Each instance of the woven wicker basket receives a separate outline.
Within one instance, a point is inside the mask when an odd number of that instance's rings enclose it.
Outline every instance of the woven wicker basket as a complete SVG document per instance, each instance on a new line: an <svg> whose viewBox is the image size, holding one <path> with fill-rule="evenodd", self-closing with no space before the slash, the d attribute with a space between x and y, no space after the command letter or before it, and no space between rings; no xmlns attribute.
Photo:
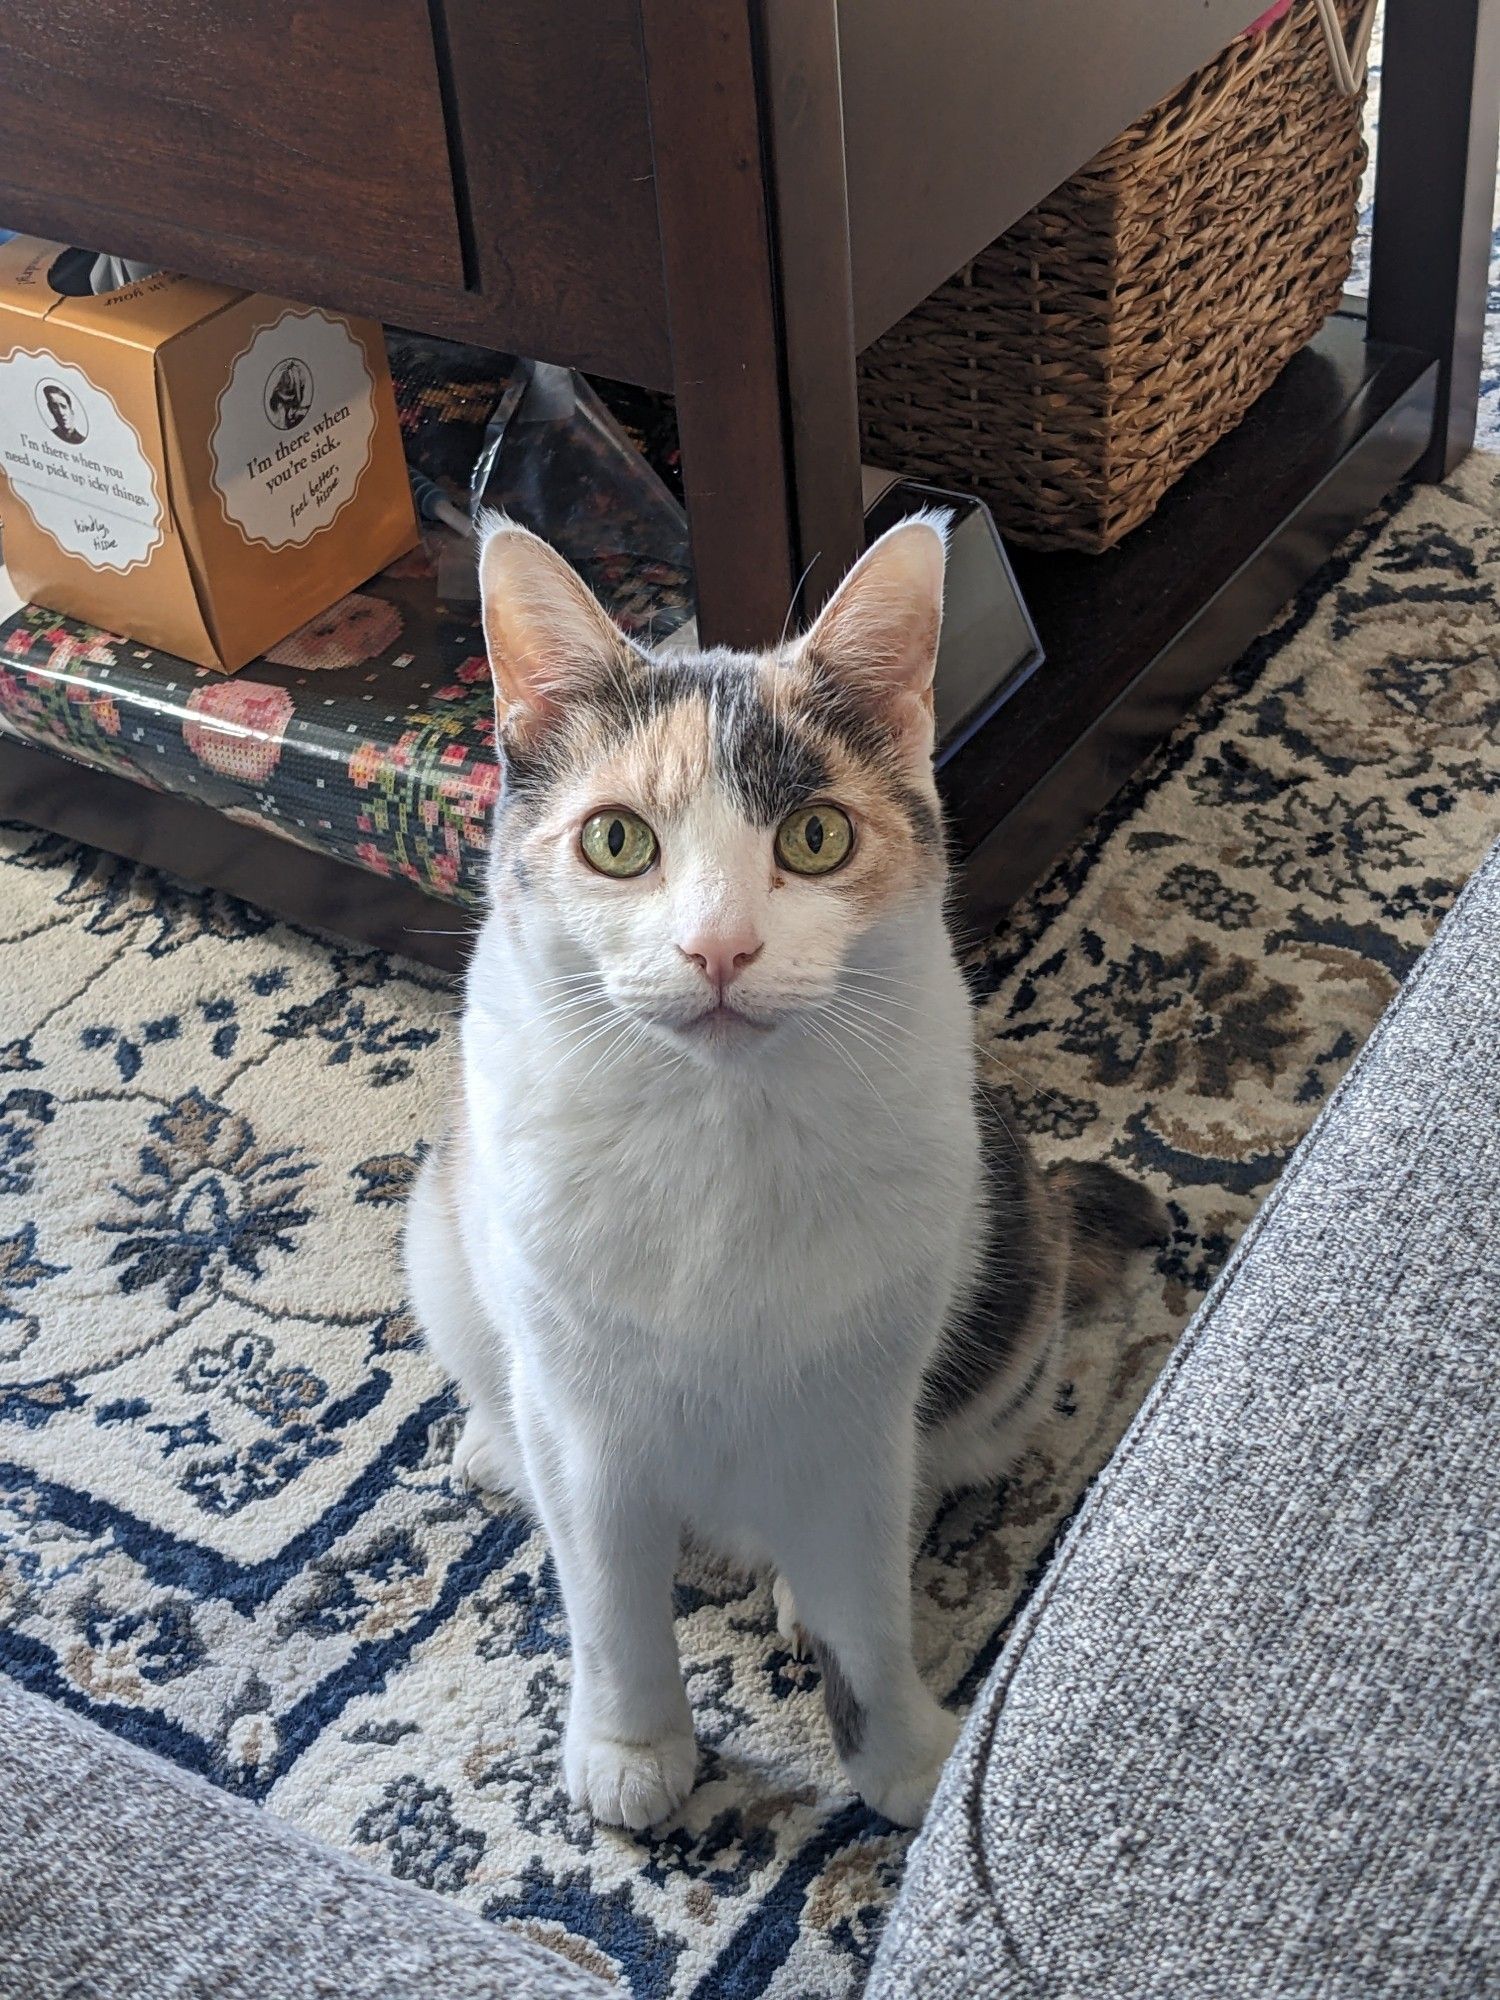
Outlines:
<svg viewBox="0 0 1500 2000"><path fill-rule="evenodd" d="M859 368L865 458L915 477L982 493L1011 537L1037 547L1106 550L1149 516L1180 475L1232 427L1336 306L1350 268L1364 155L1361 92L1345 97L1335 85L1316 0L1301 0L1272 28L1239 40L1102 152L864 353ZM1341 0L1346 26L1360 10L1356 0Z"/></svg>

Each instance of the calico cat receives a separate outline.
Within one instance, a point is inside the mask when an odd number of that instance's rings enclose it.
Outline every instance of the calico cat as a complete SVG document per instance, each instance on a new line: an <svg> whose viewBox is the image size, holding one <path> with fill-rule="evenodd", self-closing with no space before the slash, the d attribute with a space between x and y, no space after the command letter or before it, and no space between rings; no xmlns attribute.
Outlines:
<svg viewBox="0 0 1500 2000"><path fill-rule="evenodd" d="M910 1549L938 1495L1003 1474L1050 1396L1062 1315L1097 1298L1133 1249L1162 1233L1163 1212L1147 1191L1102 1165L1043 1172L977 1085L970 1004L943 919L947 872L933 768L933 681L946 553L940 519L917 517L892 529L863 556L806 636L768 653L647 657L621 635L559 555L504 521L482 542L481 583L504 778L492 853L492 906L467 975L461 1091L451 1131L424 1163L406 1235L410 1294L431 1346L469 1402L455 1469L532 1507L549 1533L570 1625L573 1683L563 1762L572 1799L604 1821L640 1828L669 1816L692 1788L696 1750L671 1619L673 1568L683 1531L774 1571L780 1621L818 1658L834 1740L851 1781L869 1804L903 1825L919 1822L958 1726L917 1675L911 1649Z"/></svg>

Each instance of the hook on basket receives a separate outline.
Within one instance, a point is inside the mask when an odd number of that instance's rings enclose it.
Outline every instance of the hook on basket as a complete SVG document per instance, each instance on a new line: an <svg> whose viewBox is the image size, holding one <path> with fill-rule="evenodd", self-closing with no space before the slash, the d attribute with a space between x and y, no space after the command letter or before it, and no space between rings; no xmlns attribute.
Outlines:
<svg viewBox="0 0 1500 2000"><path fill-rule="evenodd" d="M1363 86L1367 72L1370 45L1375 23L1377 0L1366 0L1355 24L1352 41L1346 41L1337 0L1315 0L1324 32L1336 84L1342 94L1349 97L1356 95Z"/></svg>

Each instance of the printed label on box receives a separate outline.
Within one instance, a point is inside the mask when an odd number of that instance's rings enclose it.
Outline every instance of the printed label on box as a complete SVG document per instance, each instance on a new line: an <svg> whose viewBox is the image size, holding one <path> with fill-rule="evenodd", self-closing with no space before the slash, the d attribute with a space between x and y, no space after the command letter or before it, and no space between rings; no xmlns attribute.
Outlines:
<svg viewBox="0 0 1500 2000"><path fill-rule="evenodd" d="M0 359L0 461L17 499L40 527L71 555L81 557L95 568L124 572L147 560L162 540L163 509L155 474L135 428L122 414L109 394L80 370L47 351L14 350Z"/></svg>
<svg viewBox="0 0 1500 2000"><path fill-rule="evenodd" d="M361 344L345 324L316 311L289 311L271 326L262 329L235 362L219 398L216 425L211 441L212 481L229 520L250 540L273 549L304 542L332 522L354 495L369 458L375 422L374 385Z"/></svg>

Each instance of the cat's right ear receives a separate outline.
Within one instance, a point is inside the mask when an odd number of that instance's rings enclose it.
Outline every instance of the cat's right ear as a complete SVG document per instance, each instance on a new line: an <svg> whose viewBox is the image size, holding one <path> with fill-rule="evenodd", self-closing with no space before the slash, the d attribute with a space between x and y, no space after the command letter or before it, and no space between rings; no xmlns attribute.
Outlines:
<svg viewBox="0 0 1500 2000"><path fill-rule="evenodd" d="M556 719L590 684L605 678L628 656L629 643L603 610L586 584L551 546L535 534L501 517L482 524L479 566L484 634L496 692L497 716L502 726L540 727Z"/></svg>
<svg viewBox="0 0 1500 2000"><path fill-rule="evenodd" d="M799 651L815 672L836 684L906 754L924 766L932 755L934 726L934 678L943 611L944 570L949 516L940 512L923 512L898 523L877 539L848 573L801 642Z"/></svg>

